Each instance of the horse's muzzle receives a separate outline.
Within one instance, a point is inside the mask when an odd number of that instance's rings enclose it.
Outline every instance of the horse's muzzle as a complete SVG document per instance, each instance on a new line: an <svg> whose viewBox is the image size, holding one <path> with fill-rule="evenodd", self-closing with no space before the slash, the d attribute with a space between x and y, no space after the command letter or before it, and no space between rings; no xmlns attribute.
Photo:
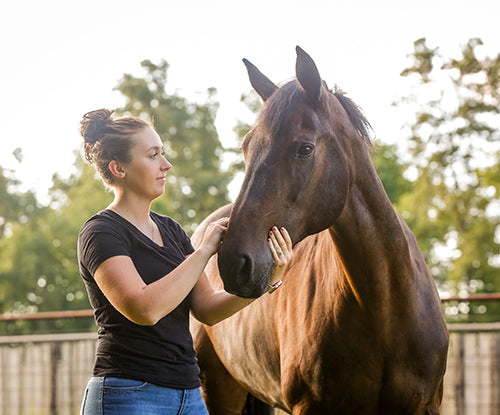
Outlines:
<svg viewBox="0 0 500 415"><path fill-rule="evenodd" d="M267 258L261 258L265 261L259 261L254 259L255 257L247 253L236 252L232 249L228 247L224 248L224 243L218 254L218 265L221 277L224 283L224 289L229 293L246 298L258 298L266 292L267 286L270 276L270 272L272 268L272 256L266 261Z"/></svg>

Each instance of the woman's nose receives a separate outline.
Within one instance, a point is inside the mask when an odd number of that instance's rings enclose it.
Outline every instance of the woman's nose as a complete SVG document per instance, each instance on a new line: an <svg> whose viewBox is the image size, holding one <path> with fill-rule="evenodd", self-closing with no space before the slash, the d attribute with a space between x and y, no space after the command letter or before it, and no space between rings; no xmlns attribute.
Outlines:
<svg viewBox="0 0 500 415"><path fill-rule="evenodd" d="M172 168L172 164L164 157L163 156L164 162L161 167L163 171L164 170L167 171L171 169Z"/></svg>

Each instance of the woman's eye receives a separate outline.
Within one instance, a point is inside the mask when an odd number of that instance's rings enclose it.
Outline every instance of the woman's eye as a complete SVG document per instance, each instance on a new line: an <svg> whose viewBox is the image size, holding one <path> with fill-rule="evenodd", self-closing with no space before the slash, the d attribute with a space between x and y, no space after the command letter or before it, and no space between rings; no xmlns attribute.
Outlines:
<svg viewBox="0 0 500 415"><path fill-rule="evenodd" d="M164 158L165 156L166 158L165 151L163 150L160 152L157 151L153 153L150 157L153 159L157 158L157 156L161 154Z"/></svg>
<svg viewBox="0 0 500 415"><path fill-rule="evenodd" d="M299 148L298 147L297 156L300 158L305 158L309 157L312 153L314 149L314 145L309 143L304 143L306 144L301 144Z"/></svg>

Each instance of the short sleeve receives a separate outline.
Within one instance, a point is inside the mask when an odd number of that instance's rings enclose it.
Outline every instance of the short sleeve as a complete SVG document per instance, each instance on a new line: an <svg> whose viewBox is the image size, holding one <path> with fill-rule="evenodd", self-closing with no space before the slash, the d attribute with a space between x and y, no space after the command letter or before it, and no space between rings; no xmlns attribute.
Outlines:
<svg viewBox="0 0 500 415"><path fill-rule="evenodd" d="M87 222L81 229L78 240L78 254L80 266L85 268L93 275L98 267L107 259L112 257L121 255L130 256L131 246L127 239L119 227L113 226L113 224L99 219L95 219Z"/></svg>

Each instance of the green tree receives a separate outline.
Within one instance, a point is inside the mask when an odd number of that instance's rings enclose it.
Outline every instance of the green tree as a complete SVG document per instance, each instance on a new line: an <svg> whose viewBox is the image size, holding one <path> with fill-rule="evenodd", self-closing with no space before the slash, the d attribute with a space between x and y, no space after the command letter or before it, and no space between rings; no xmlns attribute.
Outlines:
<svg viewBox="0 0 500 415"><path fill-rule="evenodd" d="M392 203L397 204L403 195L410 191L411 191L411 182L403 176L405 166L399 158L396 145L389 144L381 142L377 142L373 145L375 150L372 157L373 162L376 170Z"/></svg>
<svg viewBox="0 0 500 415"><path fill-rule="evenodd" d="M0 240L6 232L10 232L14 223L28 223L33 217L37 216L37 212L40 208L35 195L32 191L23 192L19 190L20 181L14 177L14 171L0 167ZM22 156L19 148L13 153L20 163Z"/></svg>
<svg viewBox="0 0 500 415"><path fill-rule="evenodd" d="M83 283L79 274L76 249L78 232L84 221L89 217L106 206L112 199L111 193L103 191L103 186L92 167L83 161L78 153L75 165L78 170L65 180L56 175L53 176L53 185L49 192L50 200L49 206L39 208L38 214L29 216L29 221L20 221L13 224L8 236L0 240L0 312L6 312L23 314L44 311L87 309L89 304ZM94 326L91 321L78 319L74 321L63 320L36 322L18 322L0 327L0 332L15 332L34 331L87 329Z"/></svg>
<svg viewBox="0 0 500 415"><path fill-rule="evenodd" d="M146 73L144 78L138 78L126 73L115 88L123 94L126 100L125 106L118 110L119 113L145 117L150 119L164 142L167 157L174 167L168 175L165 195L158 199L154 205L155 209L172 217L181 223L189 234L211 212L229 202L227 186L232 178L232 171L223 171L221 165L224 150L219 140L214 123L218 104L215 100L216 91L212 88L207 90L207 101L202 104L191 102L175 93L170 95L166 91L168 65L166 61L155 64L146 59L141 64Z"/></svg>
<svg viewBox="0 0 500 415"><path fill-rule="evenodd" d="M498 118L500 103L500 54L495 57L479 57L477 52L482 43L480 39L470 39L462 49L460 58L455 59L442 57L437 49L428 48L425 38L415 41L411 66L400 74L417 81L414 85L417 93L402 100L415 114L415 120L408 126L409 136L406 151L407 175L412 178L413 191L403 195L398 204L398 208L414 232L435 277L443 290L451 292L500 291L500 257L499 253L500 237L499 188L500 132Z"/></svg>
<svg viewBox="0 0 500 415"><path fill-rule="evenodd" d="M245 136L251 129L253 125L241 120L237 120L233 130L236 136L237 146L227 149L228 152L232 153L235 159L231 167L231 171L233 174L245 171L245 164L241 148L242 142ZM262 106L262 102L258 95L253 90L241 94L240 98L240 102L244 104L250 112L256 118Z"/></svg>
<svg viewBox="0 0 500 415"><path fill-rule="evenodd" d="M67 179L54 174L48 206L39 206L33 193L16 192L17 181L0 169L0 221L2 233L6 228L5 237L0 238L0 312L20 313L88 308L89 304L83 283L79 274L77 258L77 239L79 231L85 220L108 205L113 198L113 193L104 190L104 186L93 167L84 161L80 151L75 151L75 172ZM214 97L216 91L208 90L208 103L202 104L191 103L179 96L166 94L164 90L168 65L164 62L157 66L146 60L143 65L147 72L145 80L125 74L118 87L127 99L126 106L118 113L138 115L154 120L156 128L166 141L165 146L174 167L168 176L167 196L155 202L154 208L177 219L189 232L201 220L212 211L228 202L226 186L233 174L221 170L220 164L223 150L221 146L213 123L217 107ZM40 325L12 323L5 328L0 326L0 332L47 329L54 328L52 323ZM61 326L62 322L52 322L64 329L88 327L90 322L80 320L67 323L65 327Z"/></svg>

